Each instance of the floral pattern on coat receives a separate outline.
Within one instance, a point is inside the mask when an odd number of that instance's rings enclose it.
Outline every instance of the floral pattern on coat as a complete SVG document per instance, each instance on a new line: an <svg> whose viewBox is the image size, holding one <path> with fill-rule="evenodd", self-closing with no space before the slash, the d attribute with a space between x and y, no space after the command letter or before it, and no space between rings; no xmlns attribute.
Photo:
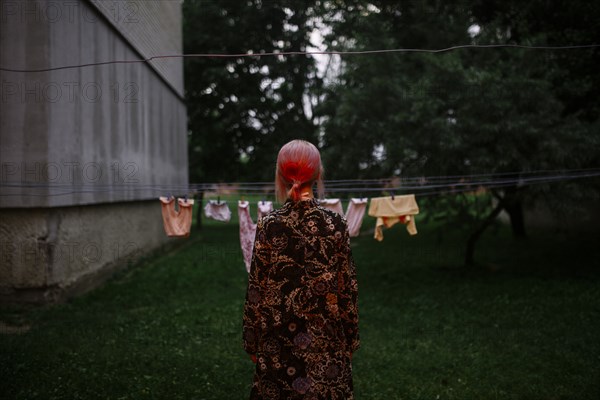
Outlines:
<svg viewBox="0 0 600 400"><path fill-rule="evenodd" d="M346 221L343 216L319 206L315 199L296 201L287 200L281 208L258 220L243 314L243 346L247 353L256 355L257 359L250 399L346 399L353 399L353 390L351 356L359 347L357 296L358 292L355 268Z"/></svg>

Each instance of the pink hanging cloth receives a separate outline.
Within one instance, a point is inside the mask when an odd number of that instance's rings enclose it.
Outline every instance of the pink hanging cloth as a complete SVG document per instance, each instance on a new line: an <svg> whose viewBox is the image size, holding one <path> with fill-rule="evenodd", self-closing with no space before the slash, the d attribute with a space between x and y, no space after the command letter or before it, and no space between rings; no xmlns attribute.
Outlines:
<svg viewBox="0 0 600 400"><path fill-rule="evenodd" d="M192 218L194 199L184 199L178 198L179 211L175 210L174 205L175 197L159 197L161 204L161 209L163 220L163 224L165 232L169 237L189 237L192 222Z"/></svg>
<svg viewBox="0 0 600 400"><path fill-rule="evenodd" d="M247 273L250 273L250 268L253 249L256 230L256 224L252 220L249 211L249 202L240 200L238 203L238 212L240 232L240 242L244 261Z"/></svg>

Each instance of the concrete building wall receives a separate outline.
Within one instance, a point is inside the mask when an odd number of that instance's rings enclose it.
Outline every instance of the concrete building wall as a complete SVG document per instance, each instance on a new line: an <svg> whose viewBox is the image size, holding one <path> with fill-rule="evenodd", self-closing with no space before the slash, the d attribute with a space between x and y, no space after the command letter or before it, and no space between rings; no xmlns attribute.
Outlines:
<svg viewBox="0 0 600 400"><path fill-rule="evenodd" d="M110 23L125 37L129 44L147 59L159 55L181 54L183 50L181 36L182 29L181 0L145 1L114 1L92 0L90 1L106 19ZM149 62L173 88L178 93L183 97L183 78L180 58L158 58Z"/></svg>
<svg viewBox="0 0 600 400"><path fill-rule="evenodd" d="M0 124L1 179L3 194L0 198L0 207L46 207L76 205L155 198L157 190L145 190L148 185L181 185L183 190L188 183L187 160L186 110L181 96L171 88L181 86L183 70L181 59L172 59L170 64L179 63L178 68L169 68L172 85L152 67L144 63L103 65L39 72L2 72ZM10 2L21 6L13 13L3 12L0 39L0 66L18 69L40 69L114 60L134 60L142 58L114 27L85 1L79 2L78 12L71 19L65 8L62 18L50 21L44 8L45 1L33 2ZM165 32L155 30L151 24L145 30L147 36L173 36L172 41L181 41L180 28ZM162 7L179 8L179 2L150 1L130 4L162 3ZM38 8L30 6L23 15L24 4L40 4ZM69 4L73 2L51 2L50 4Z"/></svg>
<svg viewBox="0 0 600 400"><path fill-rule="evenodd" d="M90 290L103 282L114 271L140 260L146 253L167 243L161 221L161 212L155 201L133 202L109 203L90 206L39 208L0 209L0 301L30 302L34 303L53 302ZM178 240L171 238L170 243Z"/></svg>
<svg viewBox="0 0 600 400"><path fill-rule="evenodd" d="M51 293L50 297L57 298L56 290L77 286L77 282L127 261L128 254L117 253L119 257L107 258L107 248L125 243L135 243L136 252L142 254L168 242L163 230L158 195L186 193L188 184L187 149L187 118L183 98L183 68L181 58L147 63L124 63L68 68L61 67L115 60L137 60L161 53L181 53L181 5L179 1L134 1L128 2L68 1L22 1L0 0L0 66L14 70L58 68L53 70L32 72L0 71L0 292L18 298L18 292ZM97 247L103 249L101 259L80 257L73 262L56 255L52 250L73 248L73 240L88 244L88 252ZM28 249L39 249L35 256ZM163 190L156 185L170 186Z"/></svg>

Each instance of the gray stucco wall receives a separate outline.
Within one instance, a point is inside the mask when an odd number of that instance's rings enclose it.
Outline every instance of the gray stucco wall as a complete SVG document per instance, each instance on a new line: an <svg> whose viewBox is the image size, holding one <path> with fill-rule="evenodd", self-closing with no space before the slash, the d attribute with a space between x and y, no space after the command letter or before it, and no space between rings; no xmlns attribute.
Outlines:
<svg viewBox="0 0 600 400"><path fill-rule="evenodd" d="M171 240L164 235L158 195L186 193L188 184L187 119L183 98L183 68L181 58L151 63L125 63L33 72L0 71L0 262L0 292L18 298L18 292L54 293L129 260L122 251L108 257L110 247L134 242L137 254L143 254ZM12 69L41 69L115 60L136 60L153 56L155 52L181 53L181 5L179 1L96 2L92 1L20 1L0 0L0 66ZM88 253L101 248L103 256L79 257L76 263L55 254L53 249L75 250L73 241L83 243Z"/></svg>
<svg viewBox="0 0 600 400"><path fill-rule="evenodd" d="M182 239L166 238L162 224L160 206L154 201L142 201L83 206L24 209L0 209L0 302L12 301L38 303L60 301L67 297L88 291L104 281L113 271L137 262L150 251L168 243L177 243Z"/></svg>
<svg viewBox="0 0 600 400"><path fill-rule="evenodd" d="M145 189L149 185L178 185L184 191L188 182L187 159L186 111L182 99L150 65L138 64L103 65L46 72L1 72L0 148L2 193L0 207L49 207L156 198L159 192ZM141 58L115 29L87 2L79 2L78 13L71 19L65 9L62 17L50 21L44 13L44 1L34 2L10 2L20 6L12 13L3 12L0 33L0 66L18 69L35 69L113 60L131 60ZM21 13L25 3L41 4L38 11L42 16ZM181 43L181 31L174 28L172 32L153 31L148 33L157 36L172 34ZM176 86L181 84L182 63L178 60L179 79L173 78ZM166 4L179 8L179 2L161 2ZM10 187L26 184L37 188Z"/></svg>
<svg viewBox="0 0 600 400"><path fill-rule="evenodd" d="M184 0L165 0L159 1L135 0L119 1L89 0L106 19L112 25L125 37L129 44L147 59L157 55L166 55L181 54L183 50L183 44L181 39L182 31L182 17L180 5ZM160 58L149 61L150 63L181 97L184 93L182 67L182 60L178 58Z"/></svg>

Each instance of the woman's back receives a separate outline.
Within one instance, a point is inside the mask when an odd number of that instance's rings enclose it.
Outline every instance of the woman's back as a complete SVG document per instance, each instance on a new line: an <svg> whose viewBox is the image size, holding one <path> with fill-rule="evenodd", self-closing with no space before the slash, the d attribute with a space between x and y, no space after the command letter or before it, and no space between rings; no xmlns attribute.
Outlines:
<svg viewBox="0 0 600 400"><path fill-rule="evenodd" d="M288 297L280 310L270 309L280 313L280 323L275 322L274 327L283 324L287 319L300 317L313 320L328 319L331 323L340 320L340 312L337 303L339 279L343 279L343 271L347 266L348 257L345 231L346 226L342 216L336 213L318 206L316 200L307 200L299 202L288 202L281 208L271 213L262 221L264 237L257 239L270 247L270 261L265 276L267 286L273 289L266 294L268 300L271 295Z"/></svg>
<svg viewBox="0 0 600 400"><path fill-rule="evenodd" d="M318 206L316 199L297 201L288 200L283 206L264 217L258 222L244 314L244 347L251 354L256 354L258 361L251 398L294 398L300 394L314 394L313 398L352 399L351 355L359 346L357 323L358 319L356 306L357 288L354 265L349 245L349 238L345 220L341 215Z"/></svg>

